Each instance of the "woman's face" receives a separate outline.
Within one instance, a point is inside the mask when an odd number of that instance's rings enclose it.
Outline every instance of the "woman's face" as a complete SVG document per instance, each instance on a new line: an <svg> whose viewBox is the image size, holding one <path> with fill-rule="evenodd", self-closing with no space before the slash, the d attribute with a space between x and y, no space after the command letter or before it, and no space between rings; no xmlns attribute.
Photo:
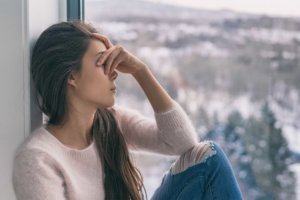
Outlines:
<svg viewBox="0 0 300 200"><path fill-rule="evenodd" d="M103 43L98 40L92 39L87 50L83 56L81 69L79 73L76 73L74 78L71 82L75 83L76 86L74 90L75 95L80 99L85 102L90 103L97 108L111 107L115 101L115 90L111 90L115 87L114 81L118 75L115 71L109 75L110 74L104 75L104 65L98 66L97 67L96 62L101 53L107 49Z"/></svg>

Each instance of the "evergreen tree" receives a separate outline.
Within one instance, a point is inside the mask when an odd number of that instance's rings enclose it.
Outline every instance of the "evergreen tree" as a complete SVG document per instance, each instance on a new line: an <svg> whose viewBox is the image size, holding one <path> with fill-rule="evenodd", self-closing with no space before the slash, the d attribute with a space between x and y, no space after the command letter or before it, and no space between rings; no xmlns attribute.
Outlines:
<svg viewBox="0 0 300 200"><path fill-rule="evenodd" d="M277 127L276 124L277 121L275 117L273 112L271 111L268 102L263 107L262 111L264 123L267 125L268 129L268 143L267 141L268 147L268 152L269 160L271 168L271 174L270 178L272 183L269 189L274 192L276 199L295 199L295 181L294 174L290 171L288 167L291 156L288 146L287 142L283 136L281 128Z"/></svg>
<svg viewBox="0 0 300 200"><path fill-rule="evenodd" d="M288 167L291 157L287 142L283 136L281 128L276 126L277 121L268 104L266 104L262 107L261 114L261 118L250 117L249 119L243 119L239 112L232 112L228 118L227 123L223 124L219 123L212 130L207 133L206 138L214 140L221 145L231 162L245 199L262 200L291 200L295 199L295 179L294 174L290 171Z"/></svg>
<svg viewBox="0 0 300 200"><path fill-rule="evenodd" d="M262 196L262 192L260 190L257 186L254 173L252 169L251 162L251 158L245 147L243 140L241 138L244 133L244 121L242 117L238 111L231 114L228 118L228 122L225 124L216 124L215 128L206 134L206 139L210 139L215 141L222 146L224 151L228 157L233 167L234 172L238 181L244 197L246 199L253 200L258 199Z"/></svg>
<svg viewBox="0 0 300 200"><path fill-rule="evenodd" d="M267 102L262 108L261 113L261 118L259 119L252 117L248 119L245 125L246 134L244 136L244 140L246 143L246 147L252 158L252 168L254 171L258 186L263 190L265 195L262 199L282 200L291 199L295 199L295 178L293 173L288 169L289 161L291 157L286 140L283 136L281 128L276 126L277 121Z"/></svg>

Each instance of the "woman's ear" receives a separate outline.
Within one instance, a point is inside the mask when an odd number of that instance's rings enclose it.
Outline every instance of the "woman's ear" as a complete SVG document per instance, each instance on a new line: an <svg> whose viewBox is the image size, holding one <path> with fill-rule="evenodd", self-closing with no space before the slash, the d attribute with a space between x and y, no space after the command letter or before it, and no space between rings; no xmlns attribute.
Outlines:
<svg viewBox="0 0 300 200"><path fill-rule="evenodd" d="M71 72L68 79L68 84L70 84L72 86L76 87L77 86L77 82L75 81L77 81L77 77L75 73L73 72Z"/></svg>

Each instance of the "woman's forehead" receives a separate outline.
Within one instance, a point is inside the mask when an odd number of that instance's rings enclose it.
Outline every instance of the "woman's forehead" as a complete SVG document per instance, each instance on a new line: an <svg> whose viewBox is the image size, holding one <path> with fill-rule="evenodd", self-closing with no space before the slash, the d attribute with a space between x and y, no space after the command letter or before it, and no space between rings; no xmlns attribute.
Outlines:
<svg viewBox="0 0 300 200"><path fill-rule="evenodd" d="M93 40L95 39L91 40L88 50L88 54L89 53L95 56L101 52L105 51L106 49L106 48L103 42L102 42L98 40Z"/></svg>

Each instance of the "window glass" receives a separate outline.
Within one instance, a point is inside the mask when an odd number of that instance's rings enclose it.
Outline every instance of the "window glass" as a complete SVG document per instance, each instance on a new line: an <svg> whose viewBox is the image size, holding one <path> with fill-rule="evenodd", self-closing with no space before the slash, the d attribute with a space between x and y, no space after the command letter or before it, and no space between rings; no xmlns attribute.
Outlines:
<svg viewBox="0 0 300 200"><path fill-rule="evenodd" d="M300 106L299 92L300 88L300 17L289 17L272 14L255 14L226 10L209 10L153 1L93 0L85 0L85 20L91 23L110 38L114 44L120 44L147 63L159 81L168 92L184 109L191 119L199 135L200 140L211 139L220 144L230 159L245 199L295 199L300 187L296 179L300 177L300 138L299 134ZM149 198L159 185L163 175L175 158L155 155L136 154L139 167L142 171ZM119 75L117 83L118 90L117 97L117 103L138 110L148 116L152 116L152 109L142 91L131 76ZM259 12L265 11L259 6Z"/></svg>

